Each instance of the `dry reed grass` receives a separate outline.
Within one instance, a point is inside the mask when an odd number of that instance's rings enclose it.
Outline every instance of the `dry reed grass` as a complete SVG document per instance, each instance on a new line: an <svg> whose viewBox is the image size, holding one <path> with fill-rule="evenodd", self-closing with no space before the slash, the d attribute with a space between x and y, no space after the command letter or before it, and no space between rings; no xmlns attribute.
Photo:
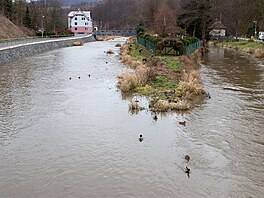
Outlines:
<svg viewBox="0 0 264 198"><path fill-rule="evenodd" d="M75 46L82 46L83 44L84 43L80 40L77 40L73 42L72 45Z"/></svg>
<svg viewBox="0 0 264 198"><path fill-rule="evenodd" d="M176 103L171 103L171 109L174 110L189 110L191 106L189 102L186 100L180 100Z"/></svg>
<svg viewBox="0 0 264 198"><path fill-rule="evenodd" d="M244 48L240 49L240 50L246 53L253 54L254 54L255 50L256 49L250 48Z"/></svg>
<svg viewBox="0 0 264 198"><path fill-rule="evenodd" d="M140 110L140 107L137 102L133 101L129 104L129 110Z"/></svg>
<svg viewBox="0 0 264 198"><path fill-rule="evenodd" d="M201 81L199 72L197 70L193 70L189 72L188 73L184 71L183 74L182 81L180 81L179 85L181 86L184 91L188 99L190 95L192 94L199 95L204 93L205 92L201 84Z"/></svg>
<svg viewBox="0 0 264 198"><path fill-rule="evenodd" d="M191 105L190 105L188 101L184 99L185 100L180 100L177 102L170 102L167 100L159 100L155 102L151 108L153 111L158 112L166 112L170 110L178 110L176 111L183 110L189 110Z"/></svg>
<svg viewBox="0 0 264 198"><path fill-rule="evenodd" d="M111 49L107 50L106 53L107 55L114 54L113 50Z"/></svg>
<svg viewBox="0 0 264 198"><path fill-rule="evenodd" d="M140 61L139 61L128 55L130 43L134 40L132 39L128 39L128 40L122 47L120 53L120 58L122 62L123 63L128 66L135 69L133 72L125 72L118 76L118 86L122 92L127 92L131 91L137 87L142 86L146 84L149 78L150 70L147 66Z"/></svg>
<svg viewBox="0 0 264 198"><path fill-rule="evenodd" d="M120 38L122 36L96 36L96 40L99 41L106 41L111 40L116 38Z"/></svg>
<svg viewBox="0 0 264 198"><path fill-rule="evenodd" d="M264 58L264 50L262 49L256 49L255 52L255 57L258 58Z"/></svg>
<svg viewBox="0 0 264 198"><path fill-rule="evenodd" d="M200 65L195 61L191 59L191 57L184 55L182 56L180 56L179 59L183 64L186 71L188 72L192 70L198 69Z"/></svg>
<svg viewBox="0 0 264 198"><path fill-rule="evenodd" d="M146 67L140 66L139 68L138 66L134 72L125 72L118 76L118 86L122 92L127 92L131 91L136 88L136 87L145 85L148 80L149 73L149 69Z"/></svg>

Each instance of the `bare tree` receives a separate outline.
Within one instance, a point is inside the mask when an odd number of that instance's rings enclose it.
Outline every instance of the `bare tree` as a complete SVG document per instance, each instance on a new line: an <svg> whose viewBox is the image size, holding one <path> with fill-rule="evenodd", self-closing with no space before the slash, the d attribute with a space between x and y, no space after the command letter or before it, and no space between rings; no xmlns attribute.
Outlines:
<svg viewBox="0 0 264 198"><path fill-rule="evenodd" d="M16 0L13 5L13 17L12 17L14 22L18 25L21 26L23 25L23 19L26 9L26 1L24 0Z"/></svg>
<svg viewBox="0 0 264 198"><path fill-rule="evenodd" d="M158 11L155 13L154 18L154 31L159 34L163 37L170 35L175 34L177 30L176 16L174 12L165 1L160 7Z"/></svg>

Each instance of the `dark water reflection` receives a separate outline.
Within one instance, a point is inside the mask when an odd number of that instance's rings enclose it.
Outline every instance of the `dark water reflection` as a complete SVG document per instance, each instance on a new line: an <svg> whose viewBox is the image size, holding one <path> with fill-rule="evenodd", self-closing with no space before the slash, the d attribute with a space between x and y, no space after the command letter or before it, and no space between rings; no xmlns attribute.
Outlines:
<svg viewBox="0 0 264 198"><path fill-rule="evenodd" d="M0 66L0 197L262 197L264 177L264 158L263 154L264 138L264 110L263 106L264 67L254 59L228 50L212 48L201 70L206 88L213 98L188 113L159 115L157 121L153 120L153 114L146 109L133 116L128 110L129 99L123 100L116 87L116 76L126 70L118 60L118 48L114 48L116 43L124 43L124 38L115 41L88 43L81 47L61 49ZM189 179L184 172L185 165L192 169ZM116 54L110 57L103 53L112 48ZM147 106L146 99L137 97L141 106ZM185 154L189 154L191 158L188 164L184 159ZM143 134L144 142L138 142L139 134ZM186 127L178 124L186 119Z"/></svg>

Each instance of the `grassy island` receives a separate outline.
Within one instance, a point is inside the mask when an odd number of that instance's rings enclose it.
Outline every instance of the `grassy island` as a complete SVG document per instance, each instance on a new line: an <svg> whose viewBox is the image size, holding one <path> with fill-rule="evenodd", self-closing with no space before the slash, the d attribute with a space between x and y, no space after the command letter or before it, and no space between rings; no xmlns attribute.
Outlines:
<svg viewBox="0 0 264 198"><path fill-rule="evenodd" d="M120 60L126 65L134 70L123 73L118 76L118 86L123 93L135 93L139 95L147 96L150 98L149 107L151 111L158 112L165 112L171 110L188 110L194 105L198 98L201 99L205 92L201 84L200 76L198 70L199 66L198 62L200 53L196 52L188 56L184 55L180 56L155 56L142 46L137 44L135 39L131 38L122 46L120 53ZM137 104L132 102L131 108L137 108Z"/></svg>

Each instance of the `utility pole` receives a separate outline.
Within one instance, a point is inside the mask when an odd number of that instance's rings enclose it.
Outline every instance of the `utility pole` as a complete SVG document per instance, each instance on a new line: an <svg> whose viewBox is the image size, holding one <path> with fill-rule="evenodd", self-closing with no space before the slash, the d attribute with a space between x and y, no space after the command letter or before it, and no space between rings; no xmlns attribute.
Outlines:
<svg viewBox="0 0 264 198"><path fill-rule="evenodd" d="M257 30L256 29L257 25L257 21L254 21L254 36L256 40L257 34Z"/></svg>
<svg viewBox="0 0 264 198"><path fill-rule="evenodd" d="M42 37L43 39L44 29L44 20L45 16L43 14L42 19L42 30L41 28Z"/></svg>

